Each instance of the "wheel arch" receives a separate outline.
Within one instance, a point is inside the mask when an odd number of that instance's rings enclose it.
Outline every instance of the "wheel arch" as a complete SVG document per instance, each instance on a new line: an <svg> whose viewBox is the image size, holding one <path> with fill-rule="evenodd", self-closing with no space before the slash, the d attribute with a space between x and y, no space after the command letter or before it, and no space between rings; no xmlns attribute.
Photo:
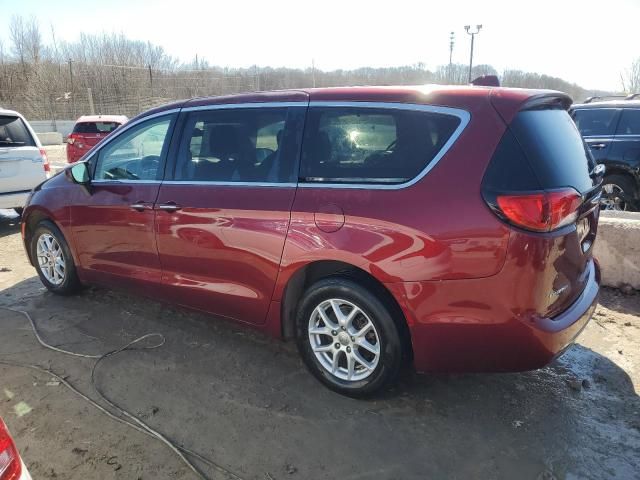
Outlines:
<svg viewBox="0 0 640 480"><path fill-rule="evenodd" d="M31 250L31 238L35 229L41 221L46 220L52 223L61 231L71 250L74 257L76 256L74 250L71 246L69 236L63 227L55 220L55 216L50 212L41 208L32 208L27 209L23 214L23 242L30 262L32 266L35 266ZM75 257L73 261L77 261Z"/></svg>
<svg viewBox="0 0 640 480"><path fill-rule="evenodd" d="M281 334L283 338L293 338L295 334L295 319L298 303L305 290L318 280L329 277L341 277L350 279L371 290L382 300L389 309L395 323L408 356L413 358L411 337L407 321L400 305L395 297L387 287L370 273L363 269L347 262L335 260L317 260L306 264L297 269L288 279L284 288L281 304L280 321Z"/></svg>

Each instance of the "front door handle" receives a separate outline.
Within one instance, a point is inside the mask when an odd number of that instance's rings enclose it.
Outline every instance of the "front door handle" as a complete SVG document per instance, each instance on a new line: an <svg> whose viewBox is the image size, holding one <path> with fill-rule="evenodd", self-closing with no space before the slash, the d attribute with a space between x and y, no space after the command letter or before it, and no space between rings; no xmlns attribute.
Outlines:
<svg viewBox="0 0 640 480"><path fill-rule="evenodd" d="M166 203L158 205L156 209L164 211L171 213L181 209L181 207L174 202L166 202Z"/></svg>
<svg viewBox="0 0 640 480"><path fill-rule="evenodd" d="M604 143L598 143L596 144L590 144L590 148L593 149L597 150L602 149L606 147L606 144Z"/></svg>
<svg viewBox="0 0 640 480"><path fill-rule="evenodd" d="M130 208L139 212L142 212L146 210L150 210L152 209L152 205L150 203L142 201L139 201L135 203L130 205Z"/></svg>

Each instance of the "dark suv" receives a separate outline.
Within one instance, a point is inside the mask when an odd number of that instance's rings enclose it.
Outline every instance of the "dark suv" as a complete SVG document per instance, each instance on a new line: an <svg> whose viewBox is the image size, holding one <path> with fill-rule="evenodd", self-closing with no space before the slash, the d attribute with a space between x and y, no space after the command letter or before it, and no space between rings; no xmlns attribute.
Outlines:
<svg viewBox="0 0 640 480"><path fill-rule="evenodd" d="M576 104L571 107L570 113L590 149L593 156L597 162L606 166L606 171L603 185L602 202L603 208L609 210L619 210L636 211L640 210L640 100L618 100L593 103Z"/></svg>
<svg viewBox="0 0 640 480"><path fill-rule="evenodd" d="M101 284L125 289L245 323L273 335L294 338L309 369L330 388L354 396L369 394L394 380L403 359L411 359L419 371L510 371L543 367L568 347L587 323L596 305L600 272L592 256L599 214L600 177L567 110L572 100L558 92L498 88L421 86L317 89L250 94L182 101L143 113L106 138L78 162L35 189L24 212L22 230L28 255L46 288L58 294L71 294L83 284Z"/></svg>

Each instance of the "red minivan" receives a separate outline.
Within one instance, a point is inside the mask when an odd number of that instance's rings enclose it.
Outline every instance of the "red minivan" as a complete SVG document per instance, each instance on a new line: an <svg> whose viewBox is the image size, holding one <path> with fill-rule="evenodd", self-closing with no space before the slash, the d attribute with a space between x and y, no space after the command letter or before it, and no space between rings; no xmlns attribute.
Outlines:
<svg viewBox="0 0 640 480"><path fill-rule="evenodd" d="M128 117L120 115L88 115L82 116L77 120L72 132L68 137L66 150L68 163L72 163L78 161L86 153L104 138L128 121Z"/></svg>
<svg viewBox="0 0 640 480"><path fill-rule="evenodd" d="M312 89L249 94L178 102L140 114L96 147L86 158L35 189L23 215L23 237L28 255L47 289L65 295L91 283L122 288L245 323L274 335L294 339L307 366L326 386L350 396L368 395L393 381L406 358L421 372L516 371L543 367L569 347L587 323L597 303L600 273L592 254L598 221L601 176L568 114L571 99L560 92L484 87L421 86Z"/></svg>

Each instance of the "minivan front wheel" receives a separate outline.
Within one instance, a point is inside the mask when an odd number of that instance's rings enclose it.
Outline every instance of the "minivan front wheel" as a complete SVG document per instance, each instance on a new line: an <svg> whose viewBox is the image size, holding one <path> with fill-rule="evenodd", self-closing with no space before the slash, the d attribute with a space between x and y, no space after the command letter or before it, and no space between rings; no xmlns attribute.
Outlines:
<svg viewBox="0 0 640 480"><path fill-rule="evenodd" d="M45 287L54 293L65 295L71 294L79 290L81 285L77 275L73 259L67 243L62 233L52 222L45 220L38 224L31 238L31 254L38 274Z"/></svg>
<svg viewBox="0 0 640 480"><path fill-rule="evenodd" d="M349 396L360 397L372 394L395 380L401 364L402 354L402 345L398 331L388 308L373 293L350 279L334 277L321 280L308 289L300 302L297 315L297 345L306 366L320 381L333 390Z"/></svg>

